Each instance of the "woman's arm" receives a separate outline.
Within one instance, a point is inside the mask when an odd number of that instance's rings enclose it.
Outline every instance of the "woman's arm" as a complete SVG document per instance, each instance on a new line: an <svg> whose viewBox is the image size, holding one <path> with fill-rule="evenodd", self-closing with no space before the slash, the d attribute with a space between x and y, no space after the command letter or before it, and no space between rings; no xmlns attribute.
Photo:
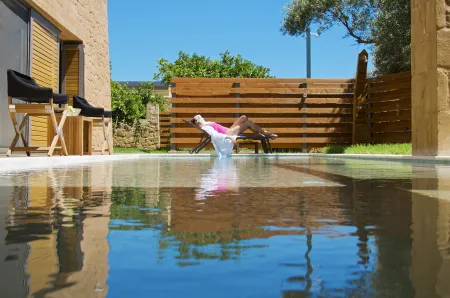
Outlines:
<svg viewBox="0 0 450 298"><path fill-rule="evenodd" d="M236 141L236 137L228 136L228 134L225 138L226 139L230 139L235 145Z"/></svg>

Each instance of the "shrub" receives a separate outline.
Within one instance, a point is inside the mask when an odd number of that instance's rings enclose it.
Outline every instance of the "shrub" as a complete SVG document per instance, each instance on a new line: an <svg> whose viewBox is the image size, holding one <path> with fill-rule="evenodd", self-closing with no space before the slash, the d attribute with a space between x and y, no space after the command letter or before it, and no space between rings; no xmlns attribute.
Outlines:
<svg viewBox="0 0 450 298"><path fill-rule="evenodd" d="M164 108L166 99L160 95L152 95L153 85L151 82L146 82L141 84L137 87L131 87L112 81L111 84L111 90L112 110L114 123L125 123L131 125L135 125L139 119L145 119L146 115L146 107L148 103L158 104L161 110Z"/></svg>

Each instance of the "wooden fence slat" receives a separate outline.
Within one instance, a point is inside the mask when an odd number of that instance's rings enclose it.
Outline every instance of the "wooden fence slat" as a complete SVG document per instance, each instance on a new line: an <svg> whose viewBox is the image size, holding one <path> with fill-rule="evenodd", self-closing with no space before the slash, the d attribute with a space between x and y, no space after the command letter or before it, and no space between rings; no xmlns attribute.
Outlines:
<svg viewBox="0 0 450 298"><path fill-rule="evenodd" d="M175 87L171 89L172 94L177 94L177 96L197 96L218 95L241 94L301 94L305 93L310 94L345 94L352 93L352 90L348 90L344 88L320 89L298 88L193 88Z"/></svg>
<svg viewBox="0 0 450 298"><path fill-rule="evenodd" d="M378 107L368 108L364 108L361 110L362 112L371 113L380 113L392 111L411 110L411 103L407 103L409 104L391 104Z"/></svg>
<svg viewBox="0 0 450 298"><path fill-rule="evenodd" d="M235 98L237 97L229 98L219 98L187 97L177 97L172 99L172 103L182 103L186 104L191 103L209 103L214 104L227 103L234 104L239 103L260 104L264 104L268 103L273 104L277 104L281 103L286 104L297 104L301 103L312 104L352 104L352 98L331 98L333 97L325 98L320 98L308 97L304 99L302 97L296 98L274 98L276 97L268 98L261 97L259 98L252 98L254 97L247 98L243 97Z"/></svg>
<svg viewBox="0 0 450 298"><path fill-rule="evenodd" d="M403 120L409 120L410 122L411 118L410 111L408 111L409 113L409 115L397 115L393 114L382 116L378 116L375 118L371 118L367 120L368 123L372 123L389 122ZM388 114L390 113L386 113L384 114Z"/></svg>
<svg viewBox="0 0 450 298"><path fill-rule="evenodd" d="M227 82L244 83L253 83L257 82L264 83L300 83L298 84L307 83L352 83L355 81L352 79L345 79L347 78L339 79L327 78L319 79L291 78L179 78L175 77L171 79L171 83L180 84L185 84L208 83L223 83Z"/></svg>
<svg viewBox="0 0 450 298"><path fill-rule="evenodd" d="M411 82L400 82L402 83L398 83L380 86L375 87L371 87L367 88L367 92L370 93L386 92L391 91L402 89L411 89Z"/></svg>
<svg viewBox="0 0 450 298"><path fill-rule="evenodd" d="M322 84L335 83L339 83L354 84L355 80L353 78L351 79L332 79L326 78L320 79L316 78L312 78L310 79L306 79L306 82L308 85L313 84Z"/></svg>
<svg viewBox="0 0 450 298"><path fill-rule="evenodd" d="M277 134L281 134L296 133L296 134L303 133L320 133L324 134L337 133L344 134L351 133L351 126L346 127L308 127L304 128L300 127L290 128L270 128L270 131ZM184 127L178 127L171 130L174 133L181 133L198 134L202 134L202 132L196 128Z"/></svg>
<svg viewBox="0 0 450 298"><path fill-rule="evenodd" d="M411 140L411 132L389 132L387 133L376 133L371 137L371 141L373 142L380 143L391 143L389 142L395 143L399 143L410 142Z"/></svg>
<svg viewBox="0 0 450 298"><path fill-rule="evenodd" d="M374 87L388 86L401 83L407 83L407 82L411 83L411 77L405 77L403 78L398 78L394 80L385 81L375 82L370 82L370 84L373 88Z"/></svg>
<svg viewBox="0 0 450 298"><path fill-rule="evenodd" d="M299 107L291 108L230 108L192 108L176 107L172 108L172 112L176 113L195 114L205 114L209 113L224 114L230 113L229 114L243 113L248 114L335 114L333 113L342 114L351 114L353 109L347 108L297 108Z"/></svg>
<svg viewBox="0 0 450 298"><path fill-rule="evenodd" d="M390 97L403 96L406 94L411 94L410 91L410 89L401 89L399 90L393 90L385 92L377 93L373 93L369 95L371 95L371 99L385 99Z"/></svg>
<svg viewBox="0 0 450 298"><path fill-rule="evenodd" d="M345 138L341 137L321 137L313 138L309 137L305 138L300 137L290 138L282 138L280 137L272 141L271 140L271 144L282 143L296 144L297 143L314 143L318 144L325 143L351 143L351 136ZM197 138L172 138L171 141L172 144L184 144L182 143L191 144L197 144L199 140L198 136Z"/></svg>
<svg viewBox="0 0 450 298"><path fill-rule="evenodd" d="M376 97L367 98L366 102L369 103L377 103L386 102L394 100L399 100L406 99L411 100L411 93L406 93L406 92L402 94L401 93L396 95L388 95Z"/></svg>
<svg viewBox="0 0 450 298"><path fill-rule="evenodd" d="M271 123L290 124L301 124L305 123L318 124L343 123L352 123L352 119L351 115L344 117L311 117L305 118L301 117L291 118L265 118L261 117L249 118L251 120L259 125ZM226 117L208 117L206 121L211 121L225 125L226 124L231 124L235 122L238 118ZM181 118L172 118L170 123L176 124L180 124L184 123ZM185 120L190 120L189 118Z"/></svg>
<svg viewBox="0 0 450 298"><path fill-rule="evenodd" d="M292 78L288 79L272 78L191 78L185 77L183 78L179 77L175 77L171 79L171 83L179 85L184 84L188 84L211 83L226 83L230 82L235 83L255 82L268 83L306 83L306 79L302 78Z"/></svg>
<svg viewBox="0 0 450 298"><path fill-rule="evenodd" d="M376 123L370 128L368 129L372 132L378 132L380 133L385 132L406 131L411 131L411 121L407 120L401 120L403 121L399 121Z"/></svg>
<svg viewBox="0 0 450 298"><path fill-rule="evenodd" d="M388 75L372 78L368 78L367 81L368 83L377 82L381 82L398 79L399 78L404 78L411 77L411 72L401 72L403 73L399 73Z"/></svg>

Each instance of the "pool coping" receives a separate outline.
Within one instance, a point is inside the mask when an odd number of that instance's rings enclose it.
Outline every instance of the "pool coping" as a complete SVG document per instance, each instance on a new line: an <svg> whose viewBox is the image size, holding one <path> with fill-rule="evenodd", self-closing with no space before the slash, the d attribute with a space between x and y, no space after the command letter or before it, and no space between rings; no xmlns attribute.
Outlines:
<svg viewBox="0 0 450 298"><path fill-rule="evenodd" d="M450 156L422 156L400 155L372 154L334 154L312 153L287 153L265 154L257 154L250 153L246 154L233 154L231 158L252 157L264 157L268 158L287 157L317 157L322 158L345 159L379 160L389 161L410 162L433 163L450 163ZM208 157L215 158L217 155L205 153L192 155L187 153L185 154L138 154L141 158L146 157L188 157L186 156L195 157Z"/></svg>
<svg viewBox="0 0 450 298"><path fill-rule="evenodd" d="M124 154L106 155L76 156L31 157L13 157L0 159L0 173L42 169L49 168L70 166L77 165L84 165L102 162L131 160L143 158L211 158L216 158L216 154L205 153L192 155L188 153L183 154ZM338 159L373 160L401 162L421 163L442 164L450 164L450 156L421 156L399 155L365 154L327 154L313 153L309 154L305 153L280 153L276 154L234 154L231 158L264 157L270 159L284 157L311 157L315 158Z"/></svg>
<svg viewBox="0 0 450 298"><path fill-rule="evenodd" d="M396 155L374 154L327 154L316 153L312 154L309 154L309 156L314 157L319 157L345 159L373 160L390 161L404 162L419 163L446 164L450 164L450 156L422 156L400 155Z"/></svg>
<svg viewBox="0 0 450 298"><path fill-rule="evenodd" d="M140 158L138 156L128 154L130 155L104 155L76 156L58 156L48 157L44 156L28 157L9 157L0 159L0 173L30 170L37 170L49 168L53 168L80 165L85 165L110 161L131 160Z"/></svg>

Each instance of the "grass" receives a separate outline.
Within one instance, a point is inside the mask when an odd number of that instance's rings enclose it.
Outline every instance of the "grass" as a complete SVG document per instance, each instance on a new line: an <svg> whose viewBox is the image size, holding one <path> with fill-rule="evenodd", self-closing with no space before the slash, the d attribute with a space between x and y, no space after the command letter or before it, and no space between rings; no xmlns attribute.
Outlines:
<svg viewBox="0 0 450 298"><path fill-rule="evenodd" d="M411 143L407 143L391 144L385 143L387 144L360 144L349 146L331 146L325 147L322 151L322 153L329 154L378 154L401 155L412 155L412 147Z"/></svg>
<svg viewBox="0 0 450 298"><path fill-rule="evenodd" d="M159 153L168 153L168 149L164 148L158 149L160 150L154 149L156 150L151 150L136 148L124 148L114 147L114 153L117 154L133 154L152 153L156 154Z"/></svg>
<svg viewBox="0 0 450 298"><path fill-rule="evenodd" d="M411 143L401 143L399 144L361 144L349 146L330 146L323 148L321 152L327 154L378 154L401 155L412 155L412 148ZM135 148L123 148L115 147L113 151L117 154L164 154L169 152L169 148L162 148L158 150L151 150ZM299 153L301 150L289 149L274 149L274 153ZM241 153L253 153L253 149L247 148L241 148ZM206 152L214 151L214 148L206 148L201 151ZM184 148L176 150L179 151L187 151L190 149Z"/></svg>
<svg viewBox="0 0 450 298"><path fill-rule="evenodd" d="M168 148L162 148L158 150L156 149L152 150L136 148L126 148L114 147L114 153L117 154L164 154L169 152L171 150ZM240 151L242 153L253 153L255 149L245 148L241 148ZM201 152L202 153L210 153L216 150L213 148L203 148ZM177 151L180 152L185 152L187 153L190 149L191 148L178 148ZM262 148L261 151L262 153Z"/></svg>

